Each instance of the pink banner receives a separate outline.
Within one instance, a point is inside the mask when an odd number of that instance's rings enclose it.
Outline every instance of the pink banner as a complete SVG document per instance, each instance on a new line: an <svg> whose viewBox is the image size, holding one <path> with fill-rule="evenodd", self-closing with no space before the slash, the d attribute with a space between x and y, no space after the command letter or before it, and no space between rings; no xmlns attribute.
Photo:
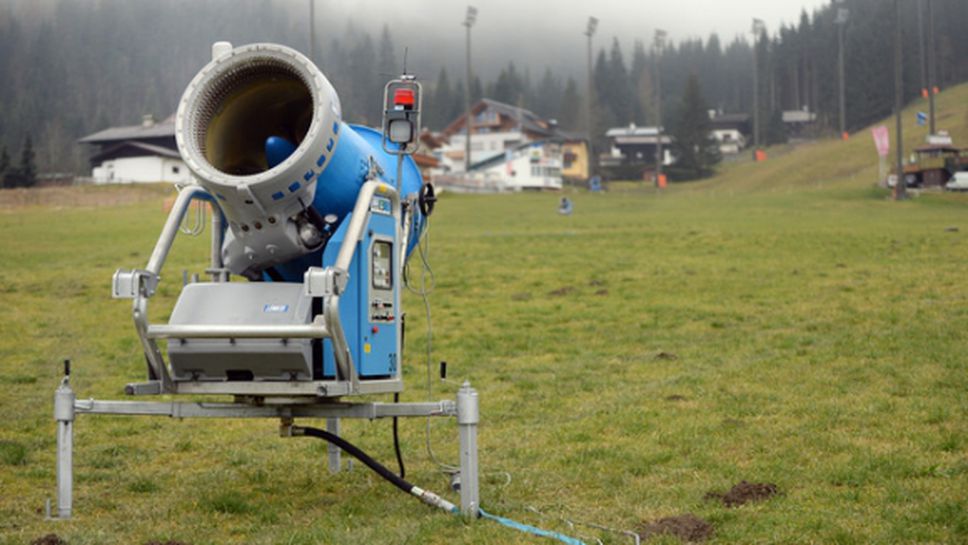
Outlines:
<svg viewBox="0 0 968 545"><path fill-rule="evenodd" d="M889 133L887 127L883 125L872 127L871 131L877 150L878 155L882 157L887 157L890 147Z"/></svg>

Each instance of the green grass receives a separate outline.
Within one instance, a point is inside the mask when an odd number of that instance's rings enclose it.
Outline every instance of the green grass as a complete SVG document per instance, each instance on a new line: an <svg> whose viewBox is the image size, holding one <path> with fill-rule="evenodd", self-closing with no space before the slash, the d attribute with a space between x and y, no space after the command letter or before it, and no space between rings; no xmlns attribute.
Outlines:
<svg viewBox="0 0 968 545"><path fill-rule="evenodd" d="M630 185L603 195L574 194L575 215L559 217L556 195L443 196L429 236L437 289L432 293L434 360L449 361L450 381L435 381L434 398L452 398L461 380L470 380L481 394L482 503L491 512L590 538L596 531L561 525L558 515L630 530L644 520L691 512L714 523L714 543L963 543L968 541L968 195L931 194L897 204L873 186L874 150L865 133L846 143L833 140L775 157L763 165L731 165L717 180L674 187L662 195ZM335 476L327 473L325 444L307 438L279 439L275 421L219 421L80 416L75 428L75 518L69 522L44 522L41 507L55 492L53 396L64 357L74 358L74 386L80 397L120 398L123 383L143 377L143 364L126 302L109 299L110 276L116 267L143 266L164 220L159 189L119 188L117 192L148 192L114 207L25 207L0 210L0 413L0 543L24 543L53 531L73 545L178 540L195 544L428 543L546 543L484 521L472 523L431 510L394 490L360 466ZM202 270L207 240L182 238L171 255L151 318L163 321L179 290L181 269ZM409 295L405 401L425 399L425 322L419 300ZM456 499L424 451L424 420L403 420L400 428L411 481ZM702 499L708 490L725 490L741 480L777 483L781 496L732 510ZM344 435L393 467L389 422L346 422ZM455 423L442 419L433 424L434 450L443 460L456 460ZM965 120L966 86L940 99L942 115ZM602 535L606 543L628 543L624 538ZM967 121L949 126L964 135Z"/></svg>

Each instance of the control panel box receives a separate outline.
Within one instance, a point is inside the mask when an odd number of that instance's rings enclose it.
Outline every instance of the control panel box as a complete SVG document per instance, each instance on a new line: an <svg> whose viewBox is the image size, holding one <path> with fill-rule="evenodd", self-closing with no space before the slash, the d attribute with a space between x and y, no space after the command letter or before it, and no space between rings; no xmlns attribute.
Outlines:
<svg viewBox="0 0 968 545"><path fill-rule="evenodd" d="M390 199L376 195L369 205L369 220L357 247L348 272L351 279L340 299L340 315L352 359L361 380L390 378L397 375L399 363L400 339L399 293L402 281L398 277L400 252L396 224ZM323 267L333 265L352 215L348 215L329 242L323 256ZM336 368L331 343L327 338L323 346L323 373L326 378L334 377Z"/></svg>

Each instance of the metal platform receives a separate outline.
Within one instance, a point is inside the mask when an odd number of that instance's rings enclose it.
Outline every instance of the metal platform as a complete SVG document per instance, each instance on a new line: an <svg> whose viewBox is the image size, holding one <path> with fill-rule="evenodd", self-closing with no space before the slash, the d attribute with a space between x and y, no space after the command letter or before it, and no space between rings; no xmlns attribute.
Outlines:
<svg viewBox="0 0 968 545"><path fill-rule="evenodd" d="M56 515L50 518L70 519L73 511L73 426L77 415L161 416L175 418L280 418L284 437L296 418L326 418L327 430L338 435L341 419L373 419L399 417L457 417L460 457L460 509L466 515L477 515L479 504L477 429L479 418L478 393L466 381L457 393L456 400L444 400L435 402L395 403L347 403L326 399L314 401L252 398L251 403L243 401L233 402L145 401L78 399L71 387L69 369L55 393L54 414L57 425L57 490ZM328 451L330 472L338 472L340 467L340 451L331 445Z"/></svg>

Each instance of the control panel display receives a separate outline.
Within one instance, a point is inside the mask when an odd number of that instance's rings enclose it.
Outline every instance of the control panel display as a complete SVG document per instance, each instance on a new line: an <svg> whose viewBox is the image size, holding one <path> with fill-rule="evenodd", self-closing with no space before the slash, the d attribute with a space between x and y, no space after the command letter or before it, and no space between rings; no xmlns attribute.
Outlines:
<svg viewBox="0 0 968 545"><path fill-rule="evenodd" d="M370 274L371 280L369 303L369 316L371 322L390 322L394 321L393 266L393 243L386 240L375 240L371 246L370 258L371 268Z"/></svg>
<svg viewBox="0 0 968 545"><path fill-rule="evenodd" d="M372 258L371 261L373 270L372 271L373 287L380 289L392 289L392 270L391 243L383 241L378 241L373 244Z"/></svg>

